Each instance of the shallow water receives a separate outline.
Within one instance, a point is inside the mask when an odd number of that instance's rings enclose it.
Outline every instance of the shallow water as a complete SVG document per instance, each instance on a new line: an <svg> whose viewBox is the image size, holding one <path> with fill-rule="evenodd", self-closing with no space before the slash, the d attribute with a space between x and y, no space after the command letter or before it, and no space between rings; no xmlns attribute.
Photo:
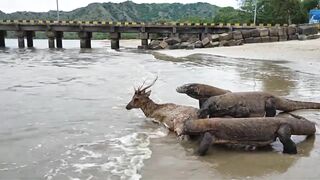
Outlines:
<svg viewBox="0 0 320 180"><path fill-rule="evenodd" d="M124 107L130 101L133 94L133 86L138 86L145 80L151 81L158 75L159 79L153 88L151 97L158 103L169 102L197 106L197 102L174 91L176 87L183 84L193 82L207 83L234 91L246 91L261 90L298 100L320 101L320 71L305 72L294 69L294 63L282 62L246 60L202 55L195 55L184 58L170 58L157 55L157 60L152 54L131 48L124 48L120 51L112 51L106 42L93 41L93 50L79 50L77 41L66 41L65 45L66 49L58 50L47 50L47 40L35 40L35 49L16 49L16 40L7 40L8 48L0 50L0 115L1 119L0 134L0 179L157 179L161 178L176 179L193 179L197 178L208 179L244 179L257 178L266 179L301 178L316 179L320 176L319 167L320 143L318 135L313 139L303 142L304 138L294 137L295 142L302 142L298 145L299 155L293 156L280 154L282 147L277 141L270 149L256 151L232 150L213 146L209 156L202 158L192 155L196 144L179 141L165 129L147 119L140 110L126 111ZM302 111L298 112L313 121L320 122L320 111Z"/></svg>

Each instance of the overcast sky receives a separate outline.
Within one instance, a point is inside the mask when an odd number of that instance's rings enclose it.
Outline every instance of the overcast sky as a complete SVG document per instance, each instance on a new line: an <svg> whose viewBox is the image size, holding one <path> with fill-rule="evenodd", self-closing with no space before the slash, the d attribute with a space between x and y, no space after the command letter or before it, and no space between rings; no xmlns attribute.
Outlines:
<svg viewBox="0 0 320 180"><path fill-rule="evenodd" d="M51 10L56 10L56 0L0 0L0 10L4 12L9 13L17 11L26 11L45 12ZM220 6L230 6L237 7L237 1L235 0L203 0L205 1L198 0L200 1L194 0L133 0L133 2L138 3L172 3L176 2L185 3L206 2ZM59 9L64 11L68 11L81 7L83 7L91 3L96 2L122 2L126 0L59 0Z"/></svg>

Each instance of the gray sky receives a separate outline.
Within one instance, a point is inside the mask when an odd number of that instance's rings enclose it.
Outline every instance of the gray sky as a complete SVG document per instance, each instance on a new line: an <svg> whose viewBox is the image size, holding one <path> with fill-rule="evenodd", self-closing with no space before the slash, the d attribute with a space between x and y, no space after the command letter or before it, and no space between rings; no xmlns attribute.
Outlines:
<svg viewBox="0 0 320 180"><path fill-rule="evenodd" d="M56 10L56 0L1 0L0 5L0 10L4 12L9 13L17 11L26 11L45 12L51 10ZM133 0L133 2L138 3L172 3L176 2L185 3L206 2L220 6L230 6L237 7L237 1L235 0L203 0L205 1L199 0L200 1L194 0ZM96 2L122 2L126 0L59 0L59 6L60 10L67 11L68 11L81 7L83 7L91 3Z"/></svg>

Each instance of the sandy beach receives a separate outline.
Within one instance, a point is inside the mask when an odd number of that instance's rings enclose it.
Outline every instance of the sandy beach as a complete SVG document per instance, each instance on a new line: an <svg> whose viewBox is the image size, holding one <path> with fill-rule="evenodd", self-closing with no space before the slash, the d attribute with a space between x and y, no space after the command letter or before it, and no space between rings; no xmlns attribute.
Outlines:
<svg viewBox="0 0 320 180"><path fill-rule="evenodd" d="M247 44L241 46L227 47L209 48L190 50L168 50L158 51L158 52L169 56L176 57L183 57L188 56L194 54L208 54L212 55L229 57L234 58L254 59L261 60L266 60L289 61L302 61L300 60L309 61L319 61L320 53L320 38L315 40L299 41L290 41L271 43Z"/></svg>

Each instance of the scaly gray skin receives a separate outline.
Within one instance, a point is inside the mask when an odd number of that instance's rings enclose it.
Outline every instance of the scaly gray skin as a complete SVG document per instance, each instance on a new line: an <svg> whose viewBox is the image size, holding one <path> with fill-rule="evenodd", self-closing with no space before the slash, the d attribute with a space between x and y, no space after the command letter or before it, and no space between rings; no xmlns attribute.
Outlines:
<svg viewBox="0 0 320 180"><path fill-rule="evenodd" d="M301 109L320 109L320 103L295 101L291 100L272 95L268 93L262 92L238 92L236 93L229 93L222 95L209 98L202 106L198 113L198 118L217 117L224 117L229 116L237 118L246 117L274 117L276 114L276 110L285 112L289 112Z"/></svg>
<svg viewBox="0 0 320 180"><path fill-rule="evenodd" d="M186 94L192 98L199 100L199 107L201 108L203 103L208 99L213 96L216 96L225 94L230 92L232 91L221 89L216 87L203 84L193 83L189 83L191 84L186 84L177 88L176 90L179 94L180 93Z"/></svg>
<svg viewBox="0 0 320 180"><path fill-rule="evenodd" d="M312 136L316 133L315 123L298 116L295 118L290 117L286 118L271 117L255 118L214 118L210 119L188 120L185 123L182 135L203 135L203 137L198 150L198 154L202 156L205 155L212 144L242 145L255 146L257 147L262 146L266 146L275 141L277 137L279 138L284 147L283 153L293 154L297 153L296 145L291 139L291 135L303 135Z"/></svg>

